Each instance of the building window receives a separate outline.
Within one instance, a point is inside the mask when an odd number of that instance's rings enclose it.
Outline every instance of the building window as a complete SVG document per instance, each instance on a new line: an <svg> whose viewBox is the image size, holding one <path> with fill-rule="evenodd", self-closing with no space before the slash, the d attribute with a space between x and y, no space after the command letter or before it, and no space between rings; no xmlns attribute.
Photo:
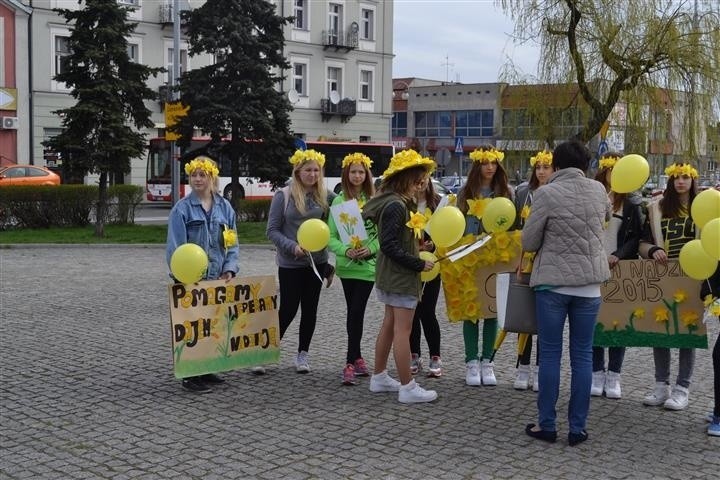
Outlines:
<svg viewBox="0 0 720 480"><path fill-rule="evenodd" d="M306 0L295 0L294 5L294 18L295 16L294 26L296 29L307 30L306 19Z"/></svg>
<svg viewBox="0 0 720 480"><path fill-rule="evenodd" d="M167 79L168 85L172 83L173 68L174 52L174 48L167 48L167 60L166 64L167 74ZM187 49L180 49L180 60L179 77L187 70Z"/></svg>
<svg viewBox="0 0 720 480"><path fill-rule="evenodd" d="M308 69L306 63L293 63L293 87L299 95L307 95L307 73Z"/></svg>
<svg viewBox="0 0 720 480"><path fill-rule="evenodd" d="M69 43L69 36L58 36L55 37L55 68L54 75L58 75L67 71L69 58L71 54Z"/></svg>
<svg viewBox="0 0 720 480"><path fill-rule="evenodd" d="M140 63L139 54L139 45L134 43L128 43L127 46L127 52L128 56L132 62L136 63Z"/></svg>
<svg viewBox="0 0 720 480"><path fill-rule="evenodd" d="M360 70L360 100L373 101L373 72L369 70Z"/></svg>
<svg viewBox="0 0 720 480"><path fill-rule="evenodd" d="M374 11L371 9L367 9L363 8L361 11L361 38L364 40L374 40Z"/></svg>
<svg viewBox="0 0 720 480"><path fill-rule="evenodd" d="M342 69L338 67L327 67L327 78L326 83L327 89L327 93L328 97L331 91L336 91L342 96L342 87L341 83L342 79Z"/></svg>
<svg viewBox="0 0 720 480"><path fill-rule="evenodd" d="M415 137L452 137L451 118L451 113L448 111L443 111L439 112L415 112Z"/></svg>
<svg viewBox="0 0 720 480"><path fill-rule="evenodd" d="M456 136L471 137L489 137L493 136L493 110L479 110L475 111L462 111L456 112Z"/></svg>
<svg viewBox="0 0 720 480"><path fill-rule="evenodd" d="M392 119L392 137L407 137L407 112L394 112Z"/></svg>
<svg viewBox="0 0 720 480"><path fill-rule="evenodd" d="M334 45L340 44L341 34L341 28L343 20L342 15L343 14L342 5L330 2L328 12L328 36L329 44Z"/></svg>
<svg viewBox="0 0 720 480"><path fill-rule="evenodd" d="M118 3L123 5L134 6L138 6L139 4L139 0L117 0Z"/></svg>

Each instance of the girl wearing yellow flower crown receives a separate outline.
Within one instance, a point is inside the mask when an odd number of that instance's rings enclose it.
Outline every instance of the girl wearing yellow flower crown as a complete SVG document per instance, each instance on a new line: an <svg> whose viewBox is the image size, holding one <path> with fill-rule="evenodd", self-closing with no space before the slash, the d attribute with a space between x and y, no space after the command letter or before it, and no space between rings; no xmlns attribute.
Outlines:
<svg viewBox="0 0 720 480"><path fill-rule="evenodd" d="M482 230L482 226L478 217L469 213L471 202L498 197L513 199L513 193L508 183L508 178L506 172L501 163L504 158L504 153L490 146L483 146L470 153L470 157L473 162L468 175L467 181L460 191L457 198L457 206L466 216L466 227L465 234L479 234ZM497 318L485 318L483 324L482 354L478 355L479 329L479 319L469 319L463 321L463 334L465 350L466 374L466 384L472 386L486 385L493 386L497 384L494 369L494 365L491 360L497 335L498 325Z"/></svg>
<svg viewBox="0 0 720 480"><path fill-rule="evenodd" d="M678 259L681 248L700 234L690 216L691 206L697 191L696 180L698 176L697 170L688 163L676 163L666 168L665 172L668 176L668 182L665 190L659 201L650 203L648 207L648 214L640 244L640 254L645 258L650 258L662 264L666 263L668 259ZM680 347L678 373L675 386L670 389L670 348L652 348L655 367L655 388L644 399L644 405L659 406L672 410L683 410L688 406L689 389L695 358L695 349Z"/></svg>
<svg viewBox="0 0 720 480"><path fill-rule="evenodd" d="M189 162L185 167L189 180L191 192L174 205L169 215L166 251L168 265L173 254L177 248L186 243L194 243L203 248L208 255L209 263L204 279L210 280L221 279L229 280L235 276L239 270L238 261L239 254L236 231L236 214L231 204L217 192L218 169L216 163L208 157L200 156ZM208 384L222 383L223 379L213 373L200 376L185 378L182 383L183 387L191 391L202 393L210 391Z"/></svg>
<svg viewBox="0 0 720 480"><path fill-rule="evenodd" d="M364 206L363 217L377 224L380 249L376 266L376 288L378 299L385 304L384 319L376 341L374 371L370 381L370 391L375 392L398 392L398 401L402 403L430 402L437 398L437 392L421 388L412 377L410 369L411 355L409 338L412 326L414 312L421 294L420 272L432 270L434 263L419 258L419 243L412 227L410 211L416 209L416 200L418 193L425 190L429 174L436 166L432 160L423 157L413 150L407 150L396 153L384 173L380 192ZM391 347L400 381L393 379L387 374L387 363Z"/></svg>
<svg viewBox="0 0 720 480"><path fill-rule="evenodd" d="M546 184L553 172L552 151L540 151L529 160L532 170L531 176L528 182L519 185L516 190L515 201L519 229L523 226L531 211L533 194L539 187ZM533 391L537 392L539 388L538 383L538 373L537 366L539 357L536 350L536 357L535 370L530 366L533 336L525 333L526 337L525 346L519 358L515 381L513 387L518 390L526 390L531 387ZM527 273L531 271L534 254L527 252L523 254L522 265L522 272Z"/></svg>
<svg viewBox="0 0 720 480"><path fill-rule="evenodd" d="M311 150L297 150L289 160L293 167L291 184L275 193L269 210L267 226L267 236L276 248L276 260L278 270L280 297L279 320L281 339L301 307L298 350L294 363L297 373L308 373L310 369L308 361L308 353L316 323L318 302L322 285L313 271L310 255L318 271L327 278L329 287L335 269L328 263L328 254L327 249L311 253L307 252L298 244L297 233L301 224L309 219L327 219L329 204L336 196L325 188L323 170L325 159L324 154ZM254 373L264 373L259 368Z"/></svg>
<svg viewBox="0 0 720 480"><path fill-rule="evenodd" d="M638 248L644 220L641 209L642 199L638 194L623 194L611 191L611 175L614 167L620 155L614 152L607 152L601 158L599 162L600 167L595 177L606 189L612 212L605 231L604 246L608 259L608 265L611 269L615 267L619 260L632 259L638 259ZM593 347L593 369L591 391L591 396L602 396L604 392L607 399L621 399L620 373L626 349L622 347L607 347L608 355L607 372L605 366L605 347Z"/></svg>
<svg viewBox="0 0 720 480"><path fill-rule="evenodd" d="M334 217L330 215L328 221L330 232L329 248L336 256L336 274L341 280L347 308L346 327L348 342L345 366L342 373L342 384L347 385L357 385L356 377L369 375L368 367L361 353L361 343L366 306L374 284L376 256L379 246L375 225L368 221L365 225L369 240L355 244L347 244L342 241ZM355 153L346 156L343 160L341 178L342 191L333 201L334 206L350 200L356 200L361 209L374 194L374 184L371 170L372 160L362 153Z"/></svg>

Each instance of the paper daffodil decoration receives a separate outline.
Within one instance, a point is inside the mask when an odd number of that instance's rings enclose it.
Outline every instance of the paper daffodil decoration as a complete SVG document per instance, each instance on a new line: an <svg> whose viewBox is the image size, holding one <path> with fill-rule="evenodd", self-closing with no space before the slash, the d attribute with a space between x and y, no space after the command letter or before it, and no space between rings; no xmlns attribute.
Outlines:
<svg viewBox="0 0 720 480"><path fill-rule="evenodd" d="M468 214L481 218L485 210L485 209L492 199L490 198L484 198L480 199L471 200L471 199L467 200L468 206Z"/></svg>
<svg viewBox="0 0 720 480"><path fill-rule="evenodd" d="M226 225L224 227L223 236L224 246L226 250L231 247L237 245L237 234L235 230L230 228Z"/></svg>
<svg viewBox="0 0 720 480"><path fill-rule="evenodd" d="M187 175L192 175L193 171L199 170L204 171L208 176L215 177L219 176L219 170L214 161L208 157L203 156L199 156L189 162L185 166L185 171Z"/></svg>
<svg viewBox="0 0 720 480"><path fill-rule="evenodd" d="M607 156L609 157L604 157L599 160L599 165L601 170L606 169L610 169L614 168L615 165L619 159L619 157L615 156Z"/></svg>
<svg viewBox="0 0 720 480"><path fill-rule="evenodd" d="M363 244L361 239L356 235L352 235L350 238L349 245L350 243L351 248L356 249L362 248Z"/></svg>
<svg viewBox="0 0 720 480"><path fill-rule="evenodd" d="M410 220L406 224L406 226L413 230L415 237L418 239L422 238L422 233L427 223L427 218L425 214L418 212L412 212L410 215Z"/></svg>
<svg viewBox="0 0 720 480"><path fill-rule="evenodd" d="M675 164L668 166L665 170L665 174L669 177L689 176L695 179L698 178L698 171L693 167L689 164Z"/></svg>
<svg viewBox="0 0 720 480"><path fill-rule="evenodd" d="M289 160L289 163L295 166L301 163L308 161L315 161L321 169L324 165L326 160L325 155L312 149L306 150L296 150L296 151Z"/></svg>
<svg viewBox="0 0 720 480"><path fill-rule="evenodd" d="M520 216L522 220L526 220L528 218L530 214L531 208L529 205L524 205L520 213Z"/></svg>

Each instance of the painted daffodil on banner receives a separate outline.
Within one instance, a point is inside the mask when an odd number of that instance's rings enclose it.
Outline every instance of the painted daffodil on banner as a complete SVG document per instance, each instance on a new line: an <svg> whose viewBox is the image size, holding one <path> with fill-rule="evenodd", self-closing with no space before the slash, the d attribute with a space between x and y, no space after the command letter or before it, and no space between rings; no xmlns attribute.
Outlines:
<svg viewBox="0 0 720 480"><path fill-rule="evenodd" d="M673 297L675 302L679 304L680 303L684 302L687 298L687 293L683 290L679 290L675 292Z"/></svg>
<svg viewBox="0 0 720 480"><path fill-rule="evenodd" d="M410 220L406 224L406 226L413 230L416 238L418 239L422 238L422 233L427 223L427 218L425 214L417 212L412 212L410 216Z"/></svg>
<svg viewBox="0 0 720 480"><path fill-rule="evenodd" d="M471 200L467 200L468 206L468 214L476 217L481 218L485 210L485 209L492 199L490 198L483 198L481 199Z"/></svg>

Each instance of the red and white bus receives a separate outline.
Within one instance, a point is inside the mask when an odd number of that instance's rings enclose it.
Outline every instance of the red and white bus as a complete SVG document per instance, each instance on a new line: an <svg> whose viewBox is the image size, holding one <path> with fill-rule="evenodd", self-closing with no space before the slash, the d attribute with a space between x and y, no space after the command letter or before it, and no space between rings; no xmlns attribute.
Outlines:
<svg viewBox="0 0 720 480"><path fill-rule="evenodd" d="M395 151L394 146L390 143L304 141L307 149L313 149L324 154L326 158L324 173L327 188L337 192L339 188L342 161L347 154L358 152L363 153L373 160L372 172L375 178L383 173ZM171 202L170 165L171 153L170 148L171 144L162 137L150 139L146 175L146 195L148 201ZM262 182L241 165L240 170L243 176L239 176L241 198L250 199L264 199L271 198L274 192L269 182ZM220 190L227 199L231 197L230 161L226 158L213 158L217 161L220 171ZM200 137L192 139L190 146L181 157L185 161L192 160L192 152L208 144L211 138ZM182 198L189 190L186 174L183 165L180 170L181 177L179 193Z"/></svg>

